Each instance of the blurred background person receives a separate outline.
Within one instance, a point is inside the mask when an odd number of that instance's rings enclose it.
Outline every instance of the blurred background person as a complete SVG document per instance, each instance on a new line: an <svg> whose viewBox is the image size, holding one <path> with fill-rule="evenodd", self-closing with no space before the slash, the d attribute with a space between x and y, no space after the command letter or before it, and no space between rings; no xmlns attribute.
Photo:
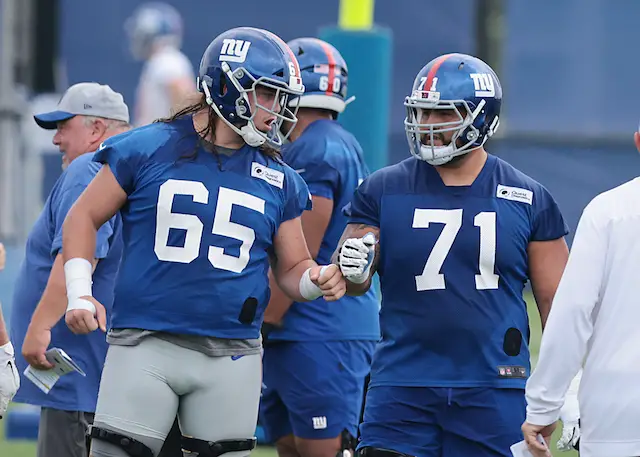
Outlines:
<svg viewBox="0 0 640 457"><path fill-rule="evenodd" d="M195 91L195 78L190 60L181 52L183 25L182 18L176 9L169 4L158 2L150 2L142 5L126 20L125 27L129 39L131 52L135 59L144 61L143 69L137 86L134 113L134 126L140 126L148 124L158 119L170 116L172 108L181 105L186 94Z"/></svg>

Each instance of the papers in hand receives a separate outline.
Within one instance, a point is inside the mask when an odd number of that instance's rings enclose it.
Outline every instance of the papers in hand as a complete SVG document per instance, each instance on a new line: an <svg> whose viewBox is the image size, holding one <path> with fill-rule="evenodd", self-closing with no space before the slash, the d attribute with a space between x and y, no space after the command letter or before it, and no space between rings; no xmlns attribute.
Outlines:
<svg viewBox="0 0 640 457"><path fill-rule="evenodd" d="M79 372L82 376L87 376L84 372L62 349L56 348L52 348L45 353L47 360L54 365L52 369L43 370L28 366L25 370L23 374L47 395L61 376L74 372Z"/></svg>
<svg viewBox="0 0 640 457"><path fill-rule="evenodd" d="M525 441L524 440L511 445L510 449L514 457L533 457L533 454L529 450ZM541 434L537 434L537 438L539 442L546 444Z"/></svg>

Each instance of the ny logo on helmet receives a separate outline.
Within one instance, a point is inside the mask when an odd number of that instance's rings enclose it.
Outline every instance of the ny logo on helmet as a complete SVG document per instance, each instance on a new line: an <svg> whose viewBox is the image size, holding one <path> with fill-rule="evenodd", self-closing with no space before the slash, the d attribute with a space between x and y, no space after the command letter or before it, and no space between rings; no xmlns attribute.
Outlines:
<svg viewBox="0 0 640 457"><path fill-rule="evenodd" d="M249 48L251 45L250 41L231 39L223 39L222 47L219 58L219 61L223 61L240 63L245 62Z"/></svg>
<svg viewBox="0 0 640 457"><path fill-rule="evenodd" d="M482 73L474 73L469 75L473 80L475 91L475 95L478 97L495 97L495 87L493 78L490 74Z"/></svg>

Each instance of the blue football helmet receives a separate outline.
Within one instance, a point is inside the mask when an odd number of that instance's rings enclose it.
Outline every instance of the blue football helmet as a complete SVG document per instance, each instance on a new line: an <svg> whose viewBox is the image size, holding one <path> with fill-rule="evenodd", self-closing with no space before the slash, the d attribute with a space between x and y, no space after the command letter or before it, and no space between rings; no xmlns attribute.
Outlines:
<svg viewBox="0 0 640 457"><path fill-rule="evenodd" d="M213 40L204 53L200 64L197 82L198 90L205 94L207 102L223 121L244 139L247 144L255 147L266 144L278 150L297 122L296 108L292 111L287 106L290 97L300 95L305 92L298 63L292 51L283 40L269 31L247 27L240 27L226 31ZM249 95L260 86L276 91L273 106L259 105L256 97L256 107L274 115L275 119L269 132L265 133L258 130L255 125L253 119L256 113L251 112ZM279 134L280 127L285 120L289 127L285 133Z"/></svg>
<svg viewBox="0 0 640 457"><path fill-rule="evenodd" d="M134 12L125 22L125 30L129 38L131 51L135 58L142 60L148 57L154 46L162 45L166 45L180 48L183 31L183 22L181 16L175 8L168 4L160 2L149 2L141 5Z"/></svg>
<svg viewBox="0 0 640 457"><path fill-rule="evenodd" d="M294 53L299 63L305 90L304 95L291 100L290 106L325 109L337 114L342 113L347 105L353 98L346 100L347 91L348 73L347 65L342 56L337 49L328 43L316 38L298 38L287 43Z"/></svg>
<svg viewBox="0 0 640 457"><path fill-rule="evenodd" d="M421 69L414 81L411 95L405 98L405 105L407 113L404 123L411 154L433 165L442 165L461 155L481 147L498 129L502 95L502 89L497 76L489 65L477 58L463 54L447 54L434 59ZM421 123L423 110L456 110L460 119L450 122L430 124ZM441 146L434 143L434 136L444 132L454 132L450 144Z"/></svg>

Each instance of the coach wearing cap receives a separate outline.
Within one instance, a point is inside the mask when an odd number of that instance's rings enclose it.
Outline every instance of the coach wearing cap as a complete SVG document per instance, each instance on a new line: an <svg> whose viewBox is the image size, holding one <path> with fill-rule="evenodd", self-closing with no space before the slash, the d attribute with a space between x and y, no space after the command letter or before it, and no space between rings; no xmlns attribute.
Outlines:
<svg viewBox="0 0 640 457"><path fill-rule="evenodd" d="M93 153L106 138L129 130L129 112L121 94L114 91L108 86L95 83L79 83L69 88L60 101L56 111L34 115L35 122L42 128L56 130L53 142L61 151L64 171L54 186L38 219L28 237L25 256L15 287L10 325L11 339L22 352L15 357L23 381L13 401L41 406L37 457L86 457L89 453L85 438L88 426L93 421L100 379L107 349L105 334L99 331L84 335L74 335L61 319L65 314L67 303L66 288L61 249L62 245L62 226L67 212L102 166L92 160ZM115 279L122 251L121 222L118 214L99 229L94 257L93 286L94 295L110 311ZM52 348L60 348L78 365L85 375L75 372L63 375L54 385L38 385L22 374L28 365L41 369L51 369L51 359L45 356L45 351Z"/></svg>

